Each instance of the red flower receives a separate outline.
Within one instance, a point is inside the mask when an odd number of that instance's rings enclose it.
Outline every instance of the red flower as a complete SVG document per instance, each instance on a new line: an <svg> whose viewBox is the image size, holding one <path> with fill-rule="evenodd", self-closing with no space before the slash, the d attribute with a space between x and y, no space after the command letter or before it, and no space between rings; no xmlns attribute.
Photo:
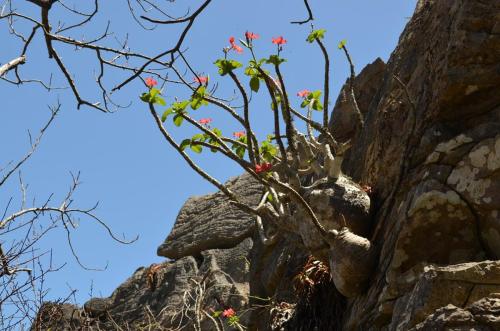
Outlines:
<svg viewBox="0 0 500 331"><path fill-rule="evenodd" d="M235 41L235 39L232 35L229 39L230 47L231 45L230 49L232 49L236 51L236 52L240 54L243 53L243 48L236 44Z"/></svg>
<svg viewBox="0 0 500 331"><path fill-rule="evenodd" d="M232 50L233 48L236 52L240 54L243 53L243 48L235 44L232 45Z"/></svg>
<svg viewBox="0 0 500 331"><path fill-rule="evenodd" d="M145 79L145 81L146 85L150 88L152 88L158 84L158 82L154 79L151 77L149 77Z"/></svg>
<svg viewBox="0 0 500 331"><path fill-rule="evenodd" d="M200 76L198 77L194 77L194 81L201 84L206 84L208 81L208 76Z"/></svg>
<svg viewBox="0 0 500 331"><path fill-rule="evenodd" d="M203 118L199 120L198 123L203 125L207 125L211 123L212 122L212 118Z"/></svg>
<svg viewBox="0 0 500 331"><path fill-rule="evenodd" d="M255 167L255 171L257 174L262 172L266 172L270 170L272 166L272 164L268 162L265 163L259 165L258 163Z"/></svg>
<svg viewBox="0 0 500 331"><path fill-rule="evenodd" d="M283 36L278 36L280 37L272 38L272 43L278 45L283 45L287 43L287 40L282 37Z"/></svg>
<svg viewBox="0 0 500 331"><path fill-rule="evenodd" d="M236 313L235 312L232 308L227 308L229 309L225 309L222 313L222 316L228 318L235 316Z"/></svg>
<svg viewBox="0 0 500 331"><path fill-rule="evenodd" d="M311 92L309 90L305 89L300 91L297 93L297 97L298 96L302 98L304 98L308 96Z"/></svg>
<svg viewBox="0 0 500 331"><path fill-rule="evenodd" d="M249 40L254 40L259 38L259 35L252 32L247 31L245 34L246 39Z"/></svg>
<svg viewBox="0 0 500 331"><path fill-rule="evenodd" d="M243 131L238 131L240 132L234 132L233 135L235 138L240 138L245 136L247 134Z"/></svg>

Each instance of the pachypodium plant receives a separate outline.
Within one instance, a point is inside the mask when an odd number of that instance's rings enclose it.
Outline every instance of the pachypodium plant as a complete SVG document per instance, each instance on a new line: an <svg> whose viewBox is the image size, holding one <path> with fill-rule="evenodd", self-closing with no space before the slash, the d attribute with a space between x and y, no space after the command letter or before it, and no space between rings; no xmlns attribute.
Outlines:
<svg viewBox="0 0 500 331"><path fill-rule="evenodd" d="M329 55L322 40L326 31L321 29L312 31L305 40L310 43L316 43L322 51L325 60L323 90L310 91L306 89L290 94L286 88L285 78L281 69L286 61L281 55L288 41L282 36L273 37L271 41L276 47L276 52L264 58L257 58L256 45L260 35L248 31L237 41L232 35L229 39L229 45L223 48L223 57L214 62L219 75L234 84L243 102L242 109L232 107L229 103L215 96L208 76L197 74L181 53L180 55L195 78L190 81L173 66L180 80L190 91L190 98L185 100L175 100L165 110L157 109L165 105L161 90L156 88L157 82L151 77L144 79L148 90L140 98L149 105L149 109L164 137L197 173L214 185L228 197L233 204L247 212L256 215L256 224L264 244L275 242L277 235L290 230L286 220L290 218L294 209L291 204L299 205L304 210L319 232L326 237L327 231L317 218L314 211L303 196L305 178L316 183L335 182L339 177L344 152L350 147L350 142L338 143L329 131L328 109L330 80L329 76L330 66ZM259 206L251 206L243 202L242 198L231 191L197 165L189 154L189 150L201 154L205 149L219 154L233 161L262 184L264 190ZM251 109L250 94L263 92L261 86L269 96L275 130L261 141L255 132L250 117ZM208 105L213 105L228 113L240 127L241 131L227 133L214 125L212 118L195 119L195 110ZM168 129L170 119L177 128L187 124L199 131L177 143ZM272 235L266 235L262 222L265 218L277 231ZM298 132L295 123L296 119L306 123L307 133ZM290 95L296 95L304 114L293 107ZM250 58L246 66L232 55L240 57L248 53ZM343 40L338 47L345 52L352 69L352 62ZM250 80L247 88L239 77L241 71ZM322 121L318 122L312 119L315 111L322 112ZM359 112L361 126L363 121Z"/></svg>

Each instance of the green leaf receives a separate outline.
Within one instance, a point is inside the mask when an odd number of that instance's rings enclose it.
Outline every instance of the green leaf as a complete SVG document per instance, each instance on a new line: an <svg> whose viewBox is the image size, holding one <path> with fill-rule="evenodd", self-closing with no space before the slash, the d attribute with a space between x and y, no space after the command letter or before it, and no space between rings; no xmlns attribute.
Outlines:
<svg viewBox="0 0 500 331"><path fill-rule="evenodd" d="M162 106L166 106L166 102L165 101L161 96L157 95L155 95L152 99L152 103L161 105Z"/></svg>
<svg viewBox="0 0 500 331"><path fill-rule="evenodd" d="M317 39L323 39L326 31L325 29L319 29L311 32L308 36L306 40L307 42L312 43Z"/></svg>
<svg viewBox="0 0 500 331"><path fill-rule="evenodd" d="M195 134L191 139L191 140L196 141L205 141L207 139L205 134L199 133L200 134Z"/></svg>
<svg viewBox="0 0 500 331"><path fill-rule="evenodd" d="M322 93L321 90L317 90L310 93L310 95L311 97L309 98L314 99L319 99Z"/></svg>
<svg viewBox="0 0 500 331"><path fill-rule="evenodd" d="M281 58L277 55L271 55L267 60L266 58L266 63L271 64L273 64L277 66L284 62L286 62L286 59Z"/></svg>
<svg viewBox="0 0 500 331"><path fill-rule="evenodd" d="M273 198L272 194L268 194L267 196L267 200L272 203L274 199Z"/></svg>
<svg viewBox="0 0 500 331"><path fill-rule="evenodd" d="M276 94L275 98L277 105L278 107L281 102L281 98L277 95ZM271 102L271 108L274 112L276 110L274 106L274 104L275 103Z"/></svg>
<svg viewBox="0 0 500 331"><path fill-rule="evenodd" d="M195 152L196 153L201 153L202 151L202 146L197 144L192 144L191 142L190 146L191 150Z"/></svg>
<svg viewBox="0 0 500 331"><path fill-rule="evenodd" d="M149 93L151 97L152 98L153 98L157 95L161 95L161 91L159 89L155 88L151 88L149 92Z"/></svg>
<svg viewBox="0 0 500 331"><path fill-rule="evenodd" d="M149 103L151 99L151 97L149 93L142 93L140 97L141 100L147 103Z"/></svg>
<svg viewBox="0 0 500 331"><path fill-rule="evenodd" d="M236 315L229 317L228 322L229 325L231 326L235 326L239 324L239 317Z"/></svg>
<svg viewBox="0 0 500 331"><path fill-rule="evenodd" d="M166 104L165 100L159 95L161 95L161 91L155 88L151 88L147 93L143 93L140 97L141 100L147 103L159 104L163 106L167 105Z"/></svg>
<svg viewBox="0 0 500 331"><path fill-rule="evenodd" d="M236 150L235 152L238 156L239 158L243 159L246 151L246 148L245 148L241 146L239 146Z"/></svg>
<svg viewBox="0 0 500 331"><path fill-rule="evenodd" d="M173 119L173 123L178 127L181 125L184 119L180 114L176 114Z"/></svg>
<svg viewBox="0 0 500 331"><path fill-rule="evenodd" d="M180 146L180 148L183 152L185 149L185 148L191 144L191 140L189 139L184 139L179 146Z"/></svg>
<svg viewBox="0 0 500 331"><path fill-rule="evenodd" d="M221 315L223 311L215 311L212 313L212 317L216 318L220 316Z"/></svg>
<svg viewBox="0 0 500 331"><path fill-rule="evenodd" d="M347 42L347 41L348 40L344 39L340 41L338 45L339 50L340 49L343 49L345 46Z"/></svg>
<svg viewBox="0 0 500 331"><path fill-rule="evenodd" d="M257 92L258 92L260 85L260 81L258 77L257 76L253 76L250 80L250 87L252 91Z"/></svg>
<svg viewBox="0 0 500 331"><path fill-rule="evenodd" d="M315 99L314 101L313 99L312 105L312 109L317 111L321 111L323 110L323 106L321 102L319 100Z"/></svg>
<svg viewBox="0 0 500 331"><path fill-rule="evenodd" d="M302 102L300 106L301 108L305 108L306 107L310 104L310 99L309 101L306 97Z"/></svg>
<svg viewBox="0 0 500 331"><path fill-rule="evenodd" d="M257 70L253 67L249 66L246 68L245 69L244 74L248 76L253 76L257 74Z"/></svg>
<svg viewBox="0 0 500 331"><path fill-rule="evenodd" d="M310 107L314 110L320 111L323 110L323 106L320 99L322 93L321 90L317 90L308 94L304 99L301 104L301 108Z"/></svg>
<svg viewBox="0 0 500 331"><path fill-rule="evenodd" d="M200 86L193 94L191 98L190 105L193 110L195 110L199 108L204 105L208 105L208 102L204 99L206 92L206 87L204 86Z"/></svg>
<svg viewBox="0 0 500 331"><path fill-rule="evenodd" d="M218 71L221 76L223 76L237 68L244 66L239 62L235 60L219 59L214 62L214 63L219 69Z"/></svg>
<svg viewBox="0 0 500 331"><path fill-rule="evenodd" d="M259 151L262 156L267 162L271 162L272 161L274 156L277 154L277 150L276 146L275 146L267 140L266 140L264 141L263 141L260 148L259 147Z"/></svg>
<svg viewBox="0 0 500 331"><path fill-rule="evenodd" d="M217 137L221 137L222 135L222 131L220 129L216 128L215 127L212 131Z"/></svg>
<svg viewBox="0 0 500 331"><path fill-rule="evenodd" d="M174 113L174 109L172 108L168 108L163 114L160 121L165 122L169 115L173 113Z"/></svg>
<svg viewBox="0 0 500 331"><path fill-rule="evenodd" d="M193 99L190 103L191 108L194 110L196 110L200 108L202 104L202 100L198 99Z"/></svg>

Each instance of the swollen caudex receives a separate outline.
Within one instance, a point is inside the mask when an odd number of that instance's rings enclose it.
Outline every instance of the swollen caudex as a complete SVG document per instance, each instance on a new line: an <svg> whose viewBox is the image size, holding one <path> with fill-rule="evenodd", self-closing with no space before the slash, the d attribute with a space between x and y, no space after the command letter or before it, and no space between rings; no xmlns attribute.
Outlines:
<svg viewBox="0 0 500 331"><path fill-rule="evenodd" d="M346 297L354 297L363 293L367 286L375 264L375 257L374 250L369 240L352 233L349 229L344 227L340 231L334 230L329 231L328 241L330 246L329 257L329 261L333 282L340 293Z"/></svg>

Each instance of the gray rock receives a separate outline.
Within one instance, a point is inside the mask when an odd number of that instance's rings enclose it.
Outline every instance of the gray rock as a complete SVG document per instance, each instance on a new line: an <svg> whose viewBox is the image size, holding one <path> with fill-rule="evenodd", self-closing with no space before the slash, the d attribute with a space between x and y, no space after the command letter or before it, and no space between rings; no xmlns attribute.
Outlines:
<svg viewBox="0 0 500 331"><path fill-rule="evenodd" d="M349 83L348 79L342 88L333 110L329 125L334 138L340 142L344 142L355 138L359 131L357 115L355 113L350 96ZM354 91L356 96L356 100L361 113L365 116L368 111L370 104L378 91L383 79L386 66L384 62L378 57L374 62L366 66L356 77L354 81Z"/></svg>
<svg viewBox="0 0 500 331"><path fill-rule="evenodd" d="M92 298L84 304L83 308L85 312L88 316L93 318L97 318L105 316L109 309L112 301L107 298Z"/></svg>
<svg viewBox="0 0 500 331"><path fill-rule="evenodd" d="M109 298L93 298L84 304L84 312L74 305L45 303L41 312L41 330L46 330L50 327L54 327L58 330L74 330L81 325L103 330L117 330L116 326L125 329L136 330L147 327L160 330L182 327L183 330L195 330L193 324L196 319L194 308L195 301L198 300L200 309L207 311L220 310L227 306L239 313L248 308L249 282L249 254L253 244L251 239L247 238L234 248L228 249L217 249L204 251L201 258L185 257L173 262L168 261L148 268L139 268L132 276L116 289ZM214 328L211 320L202 313L199 315L201 330L210 330ZM153 272L156 280L156 287L151 287L148 280ZM248 314L240 316L242 323L248 324Z"/></svg>
<svg viewBox="0 0 500 331"><path fill-rule="evenodd" d="M450 304L438 309L430 315L422 322L415 326L411 331L452 330L461 331L475 330L484 331L494 331L500 329L500 294L497 293L481 299L464 308L460 308Z"/></svg>
<svg viewBox="0 0 500 331"><path fill-rule="evenodd" d="M394 316L389 330L406 330L423 321L437 309L450 304L459 307L471 305L473 313L484 316L499 314L499 306L494 302L486 300L484 304L482 299L500 291L500 261L485 261L476 263L468 263L439 267L430 266L425 268L423 273L416 282L409 278L400 280L401 283L407 283L411 289L404 295L395 300ZM439 313L437 320L446 316L450 310L448 307ZM478 300L481 304L473 304ZM474 322L473 318L467 322Z"/></svg>
<svg viewBox="0 0 500 331"><path fill-rule="evenodd" d="M218 191L217 193L188 199L178 214L174 227L164 242L159 246L157 251L158 255L173 259L177 259L187 256L197 256L203 251L208 249L233 247L239 243L245 238L252 236L254 225L254 218L230 204L228 198ZM243 202L257 206L262 192L260 185L252 178L246 174L230 180L226 183L227 187L237 195L244 197Z"/></svg>

